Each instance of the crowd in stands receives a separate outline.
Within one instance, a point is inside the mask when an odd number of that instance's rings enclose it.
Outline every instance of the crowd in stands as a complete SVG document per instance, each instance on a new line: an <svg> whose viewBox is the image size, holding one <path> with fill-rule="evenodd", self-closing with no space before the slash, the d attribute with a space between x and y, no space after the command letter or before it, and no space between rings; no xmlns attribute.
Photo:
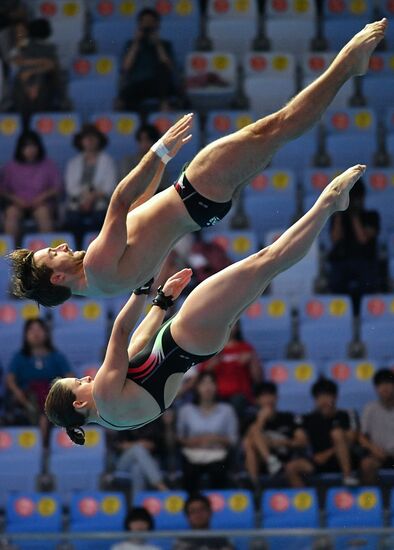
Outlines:
<svg viewBox="0 0 394 550"><path fill-rule="evenodd" d="M309 389L314 409L302 414L278 405L281 387L269 379L259 352L244 337L238 324L225 347L217 356L189 371L174 406L156 421L140 430L106 433L109 486L126 491L131 505L133 494L150 489L160 491L181 487L190 494L184 509L190 529L209 529L212 512L210 501L201 491L245 486L259 496L263 485L298 487L317 483L326 475L337 474L337 482L353 488L361 483L369 486L379 482L379 469L394 469L394 368L380 362L371 380L377 398L358 410L349 401L344 409L337 406L342 386L321 372ZM134 113L139 124L134 134L135 147L121 157L113 153L108 132L82 110L78 114L82 124L69 134L74 153L58 161L47 152L46 134L33 126L35 114L77 111L70 90L70 74L58 52L50 21L37 15L30 2L2 0L0 8L0 114L20 115L20 131L12 152L0 168L0 232L11 237L18 247L26 233L68 231L74 236L77 249L84 246L86 235L99 232L111 195L119 181L128 174L161 135L163 128L151 120L152 113L169 114L193 107L198 110L205 143L209 141L209 101L192 103L193 90L211 86L226 92L227 81L213 71L197 77L184 77L172 43L161 35L161 15L150 6L136 13L133 31L118 52L119 71L116 94L110 99L113 111ZM325 293L350 296L353 316L360 319L362 296L390 291L394 274L394 246L390 265L389 231L383 221L383 211L368 201L369 183L361 180L351 192L349 210L334 215L320 243L316 289ZM4 396L0 426L39 426L48 453L50 429L43 410L45 396L53 378L79 375L71 359L53 344L51 325L44 316L27 320L11 360L0 368L0 398ZM235 261L228 249L203 232L183 238L168 258L159 278L163 280L181 267L193 267L192 287ZM159 547L138 540L138 531L154 530L154 520L145 508L130 507L123 527L129 532L127 541L113 545L111 550L155 550ZM245 197L240 198L228 228L255 231ZM378 123L377 146L381 146L378 166L389 171L390 159L384 144L385 132ZM318 134L314 135L317 164L324 172L329 164ZM204 548L227 550L234 548L228 540L218 537L205 542ZM200 543L193 539L178 539L173 550L198 550ZM299 181L292 219L306 210ZM325 2L315 1L318 44ZM223 108L240 107L245 98L238 87L236 101L228 102L222 93ZM210 2L199 2L202 21L206 23ZM173 173L165 172L159 190L172 184ZM83 47L91 54L92 38L88 31ZM265 235L255 233L259 248L265 244ZM283 228L282 219L276 229Z"/></svg>

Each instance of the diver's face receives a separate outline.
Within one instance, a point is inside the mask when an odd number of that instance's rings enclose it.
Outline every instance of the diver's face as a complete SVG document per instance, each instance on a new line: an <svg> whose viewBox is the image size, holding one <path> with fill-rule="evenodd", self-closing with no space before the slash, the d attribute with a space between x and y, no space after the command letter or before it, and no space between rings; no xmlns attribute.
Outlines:
<svg viewBox="0 0 394 550"><path fill-rule="evenodd" d="M63 243L53 248L49 247L36 251L33 256L34 262L37 267L44 265L55 272L60 272L69 273L74 271L77 265L79 265L85 255L86 251L72 251L69 247L67 243Z"/></svg>
<svg viewBox="0 0 394 550"><path fill-rule="evenodd" d="M91 404L92 400L93 380L90 376L88 376L81 378L64 378L61 382L73 392L75 396L74 407L79 408Z"/></svg>

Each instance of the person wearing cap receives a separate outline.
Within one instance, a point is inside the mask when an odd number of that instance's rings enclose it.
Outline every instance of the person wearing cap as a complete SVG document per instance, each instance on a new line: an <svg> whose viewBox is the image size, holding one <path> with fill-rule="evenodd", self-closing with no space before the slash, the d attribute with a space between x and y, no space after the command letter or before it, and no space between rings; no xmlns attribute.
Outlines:
<svg viewBox="0 0 394 550"><path fill-rule="evenodd" d="M79 242L84 232L97 231L101 228L106 213L110 198L117 182L117 172L114 160L105 150L107 143L107 138L94 124L85 124L80 131L74 138L74 146L80 153L68 161L65 174L66 206L66 228L73 232Z"/></svg>

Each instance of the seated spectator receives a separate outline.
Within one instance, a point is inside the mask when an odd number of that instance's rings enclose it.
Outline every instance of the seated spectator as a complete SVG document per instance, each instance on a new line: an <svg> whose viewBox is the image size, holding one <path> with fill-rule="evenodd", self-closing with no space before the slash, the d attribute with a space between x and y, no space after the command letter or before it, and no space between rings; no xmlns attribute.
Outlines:
<svg viewBox="0 0 394 550"><path fill-rule="evenodd" d="M338 392L338 387L333 381L322 378L313 384L311 392L315 402L315 410L304 417L303 426L304 434L303 438L305 447L309 447L311 455L307 458L300 458L292 460L286 464L285 470L292 487L304 487L304 476L313 473L343 473L343 483L348 486L358 485L358 480L352 473L352 462L357 434L355 423L348 411L337 409L336 404Z"/></svg>
<svg viewBox="0 0 394 550"><path fill-rule="evenodd" d="M15 416L19 418L19 422L35 425L39 424L43 435L43 439L47 444L48 429L49 425L48 420L44 412L45 399L53 379L57 377L73 376L71 367L66 357L54 348L49 327L43 319L32 319L26 321L24 328L22 347L12 358L6 377L6 384L9 393L10 401L6 414L11 416L8 423L15 423ZM22 410L17 411L18 407Z"/></svg>
<svg viewBox="0 0 394 550"><path fill-rule="evenodd" d="M117 483L128 488L131 486L133 494L142 491L149 490L168 490L163 480L163 476L158 463L154 456L162 442L161 437L164 431L164 427L160 418L155 422L136 430L128 430L116 433L116 440L115 445L120 452L115 464L114 478Z"/></svg>
<svg viewBox="0 0 394 550"><path fill-rule="evenodd" d="M261 463L264 472L273 475L277 474L287 462L294 458L295 451L303 447L304 443L303 434L299 427L299 422L293 413L287 412L281 412L277 410L277 386L271 382L263 382L257 386L255 393L258 410L255 419L247 430L243 445L245 451L246 469L255 488L259 488L259 475Z"/></svg>
<svg viewBox="0 0 394 550"><path fill-rule="evenodd" d="M148 99L158 100L160 110L168 109L170 98L175 94L174 77L174 63L171 43L160 38L160 15L153 9L147 8L140 11L137 17L138 24L135 37L126 43L122 64L122 76L118 100L118 110L132 110L139 111L143 106L144 101Z"/></svg>
<svg viewBox="0 0 394 550"><path fill-rule="evenodd" d="M180 407L177 419L177 433L180 444L183 461L183 481L184 487L189 493L199 489L202 475L206 475L209 479L209 487L216 488L224 488L228 486L228 478L230 466L231 447L237 443L238 435L238 424L235 412L231 405L216 401L216 383L213 374L208 372L201 372L196 383L196 402L186 404Z"/></svg>
<svg viewBox="0 0 394 550"><path fill-rule="evenodd" d="M228 342L219 354L200 365L200 369L204 371L211 371L214 373L217 385L217 395L220 400L229 401L235 408L240 417L247 406L254 401L253 396L253 387L261 381L262 377L262 370L259 359L255 350L250 344L243 340L239 322L232 328Z"/></svg>
<svg viewBox="0 0 394 550"><path fill-rule="evenodd" d="M330 233L332 246L328 256L329 266L329 289L331 293L350 294L353 301L355 315L359 312L361 295L375 292L379 290L378 239L380 228L379 212L366 210L364 206L365 192L365 186L361 179L350 192L350 201L349 208L343 212L337 212L332 216Z"/></svg>
<svg viewBox="0 0 394 550"><path fill-rule="evenodd" d="M38 134L32 131L26 131L21 134L17 142L13 161L8 162L4 167L0 188L1 194L5 201L4 222L4 232L11 235L18 241L21 235L21 229L23 218L32 216L39 232L50 232L54 230L54 220L56 213L56 203L61 191L61 176L54 162L46 157L45 149Z"/></svg>
<svg viewBox="0 0 394 550"><path fill-rule="evenodd" d="M154 531L154 520L151 514L143 507L134 507L129 510L124 522L124 530L133 533L150 531ZM129 537L127 541L121 542L111 546L111 550L160 550L158 547L147 543L146 539L141 539L136 535L134 535Z"/></svg>
<svg viewBox="0 0 394 550"><path fill-rule="evenodd" d="M124 178L134 167L138 165L143 156L149 151L153 144L159 140L161 136L159 131L154 125L148 124L144 124L138 128L135 136L138 148L137 152L133 155L127 155L122 160L120 170L120 177ZM158 190L162 190L170 186L172 182L168 171L163 170L162 178Z"/></svg>
<svg viewBox="0 0 394 550"><path fill-rule="evenodd" d="M16 72L14 81L13 98L13 106L15 111L22 114L27 123L31 114L36 112L56 110L60 106L55 102L62 96L59 82L60 76L56 46L48 41L52 32L50 24L46 19L35 19L28 25L28 40L12 50L9 59L10 63Z"/></svg>
<svg viewBox="0 0 394 550"><path fill-rule="evenodd" d="M184 511L189 525L189 529L194 530L210 530L211 527L212 509L209 499L205 496L201 494L194 494L187 499L184 505ZM225 537L196 538L186 538L178 539L173 547L173 550L232 550L233 546Z"/></svg>
<svg viewBox="0 0 394 550"><path fill-rule="evenodd" d="M66 225L69 230L74 232L79 245L84 232L100 230L106 213L108 204L117 182L117 173L115 163L112 157L104 151L107 144L107 137L92 124L86 124L74 138L74 146L81 152L68 161L65 174L66 206Z"/></svg>
<svg viewBox="0 0 394 550"><path fill-rule="evenodd" d="M209 277L229 266L232 263L224 248L217 243L204 241L203 237L203 233L197 233L194 235L195 241L190 250L189 255L189 262L190 266L193 270L193 283L195 287Z"/></svg>
<svg viewBox="0 0 394 550"><path fill-rule="evenodd" d="M377 472L379 468L394 468L394 371L387 369L382 369L375 373L373 382L376 390L378 399L367 404L364 409L361 419L361 427L360 442L365 451L366 455L361 461L361 470L363 478L363 482L368 485L376 483Z"/></svg>

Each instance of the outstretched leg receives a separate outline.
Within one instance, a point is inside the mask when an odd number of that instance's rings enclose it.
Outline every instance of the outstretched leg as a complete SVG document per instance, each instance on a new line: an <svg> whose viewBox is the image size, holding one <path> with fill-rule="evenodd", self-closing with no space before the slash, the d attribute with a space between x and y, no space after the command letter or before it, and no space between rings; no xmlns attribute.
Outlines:
<svg viewBox="0 0 394 550"><path fill-rule="evenodd" d="M371 54L383 37L388 21L384 19L368 25L351 39L339 53L329 68L320 77L301 92L279 111L255 122L237 132L216 141L206 147L195 157L186 170L186 176L197 191L207 198L219 202L225 202L231 199L238 188L246 183L266 166L275 152L288 141L293 139L310 129L320 118L344 83L349 79L366 72Z"/></svg>
<svg viewBox="0 0 394 550"><path fill-rule="evenodd" d="M232 265L204 281L188 296L171 326L171 332L177 344L191 353L203 355L217 352L226 344L232 326L248 306L259 297L270 282L277 274L289 268L305 256L331 214L338 210L345 210L349 203L349 191L365 171L365 165L357 165L347 170L336 178L327 186L311 209L271 245L241 261Z"/></svg>

